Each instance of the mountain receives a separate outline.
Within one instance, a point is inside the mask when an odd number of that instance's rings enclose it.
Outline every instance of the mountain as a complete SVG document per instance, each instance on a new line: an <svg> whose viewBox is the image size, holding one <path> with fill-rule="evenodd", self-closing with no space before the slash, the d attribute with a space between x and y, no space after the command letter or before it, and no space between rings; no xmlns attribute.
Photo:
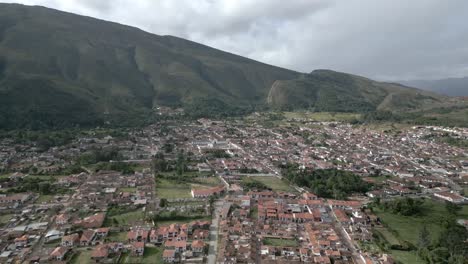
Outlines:
<svg viewBox="0 0 468 264"><path fill-rule="evenodd" d="M294 106L296 108L311 108L317 111L364 112L380 110L396 111L397 110L402 111L420 109L430 106L432 107L442 105L446 101L444 97L437 94L408 87L393 83L378 82L359 76L327 70L315 70L309 74L305 74L296 79L288 80L279 80L274 83L268 97L268 104L281 108Z"/></svg>
<svg viewBox="0 0 468 264"><path fill-rule="evenodd" d="M420 80L400 81L400 83L410 86L438 93L449 96L468 96L468 77L464 77L462 78L451 78L436 80Z"/></svg>
<svg viewBox="0 0 468 264"><path fill-rule="evenodd" d="M194 42L171 36L159 36L131 27L36 6L32 7L13 4L0 4L0 119L0 124L8 124L43 119L46 125L63 122L85 124L99 123L105 115L127 115L131 112L145 111L161 105L176 106L188 104L199 99L213 98L242 105L256 104L264 101L273 82L277 80L294 78L298 76L296 72L269 65L208 47Z"/></svg>
<svg viewBox="0 0 468 264"><path fill-rule="evenodd" d="M323 70L305 74L269 65L176 37L151 34L133 27L36 6L26 6L14 4L0 4L0 129L30 128L34 129L100 125L107 123L124 125L131 124L152 116L152 109L159 106L185 107L187 113L196 116L238 113L260 107L301 108L313 108L318 111L345 111L358 112L380 110L402 110L437 106L445 102L445 97L396 84L376 82L363 77Z"/></svg>

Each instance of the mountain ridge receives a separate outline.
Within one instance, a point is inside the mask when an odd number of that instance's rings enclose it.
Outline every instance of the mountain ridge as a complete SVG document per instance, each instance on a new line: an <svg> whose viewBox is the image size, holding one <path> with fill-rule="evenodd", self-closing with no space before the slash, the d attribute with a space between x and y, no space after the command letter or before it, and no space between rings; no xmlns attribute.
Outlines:
<svg viewBox="0 0 468 264"><path fill-rule="evenodd" d="M459 78L450 78L434 80L419 80L399 81L403 84L434 92L449 96L468 96L468 77L463 77Z"/></svg>
<svg viewBox="0 0 468 264"><path fill-rule="evenodd" d="M309 74L294 71L260 62L177 37L156 35L137 28L117 23L36 6L32 7L14 4L0 4L0 129L28 128L37 129L52 127L81 126L93 126L107 123L123 124L151 116L153 109L160 106L181 107L188 109L187 114L195 116L241 113L251 110L267 108L312 108L318 111L338 111L361 112L384 110L395 111L437 105L446 99L442 96L395 84L377 82L360 76L326 70L316 70Z"/></svg>

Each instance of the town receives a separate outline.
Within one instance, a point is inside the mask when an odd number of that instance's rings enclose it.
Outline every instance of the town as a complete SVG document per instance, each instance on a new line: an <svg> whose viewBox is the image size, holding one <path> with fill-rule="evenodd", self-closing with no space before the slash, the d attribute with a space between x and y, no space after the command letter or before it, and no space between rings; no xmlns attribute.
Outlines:
<svg viewBox="0 0 468 264"><path fill-rule="evenodd" d="M178 111L160 113L169 117L144 128L115 130L98 129L77 133L59 144L48 138L28 139L28 135L2 137L0 144L0 263L293 263L423 263L419 251L422 226L442 232L435 221L427 221L421 210L434 210L430 216L453 214L458 226L468 228L468 211L466 195L468 191L468 149L460 143L468 141L468 129L427 126L403 126L373 127L341 120L333 121L319 121L303 116L277 116L273 114L256 113L242 119L216 120L207 119L189 120L178 119ZM415 220L414 225L403 221Z"/></svg>

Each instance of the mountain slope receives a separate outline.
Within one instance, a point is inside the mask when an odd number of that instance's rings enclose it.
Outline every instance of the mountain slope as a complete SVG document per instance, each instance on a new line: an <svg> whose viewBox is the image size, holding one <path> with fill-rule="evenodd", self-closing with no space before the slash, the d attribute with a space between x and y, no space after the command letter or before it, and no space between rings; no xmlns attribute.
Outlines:
<svg viewBox="0 0 468 264"><path fill-rule="evenodd" d="M299 78L291 80L277 81L273 84L268 96L268 103L273 106L282 108L294 106L296 108L312 108L316 111L329 111L362 112L381 110L386 110L393 111L419 109L430 107L442 106L446 101L444 97L436 94L392 83L386 83L374 81L363 77L327 70L316 70L309 74L305 74Z"/></svg>
<svg viewBox="0 0 468 264"><path fill-rule="evenodd" d="M436 80L421 80L401 81L402 84L438 93L449 96L468 96L468 77L461 78L452 78Z"/></svg>
<svg viewBox="0 0 468 264"><path fill-rule="evenodd" d="M202 115L221 112L241 113L246 109L267 103L271 106L285 108L312 108L318 111L334 111L365 112L379 110L391 110L421 109L443 105L447 98L435 94L395 84L381 83L357 76L325 70L304 74L262 63L172 36L159 36L131 27L41 7L34 7L11 4L0 4L0 129L29 128L43 128L73 126L92 126L107 123L124 125L151 116L152 109L159 106L182 106L191 114L195 112Z"/></svg>
<svg viewBox="0 0 468 264"><path fill-rule="evenodd" d="M30 7L12 4L0 4L0 125L22 126L33 120L41 120L45 126L63 123L73 123L84 124L100 123L106 115L128 115L134 112L143 112L160 105L184 105L202 98L215 98L224 102L234 102L241 105L256 104L264 101L273 82L277 80L294 78L298 76L296 72L268 65L175 37L153 35L135 28L40 7Z"/></svg>

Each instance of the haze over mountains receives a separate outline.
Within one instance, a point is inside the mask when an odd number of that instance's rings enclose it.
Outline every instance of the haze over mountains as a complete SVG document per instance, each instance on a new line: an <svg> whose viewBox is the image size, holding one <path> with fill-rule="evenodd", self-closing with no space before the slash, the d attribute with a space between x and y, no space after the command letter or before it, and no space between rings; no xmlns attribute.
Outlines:
<svg viewBox="0 0 468 264"><path fill-rule="evenodd" d="M410 86L438 93L450 96L468 96L468 77L464 77L462 78L451 78L436 80L420 80L400 81L399 83Z"/></svg>
<svg viewBox="0 0 468 264"><path fill-rule="evenodd" d="M265 105L276 108L306 108L322 111L366 112L379 110L400 111L442 106L446 100L444 96L395 84L378 82L358 76L326 70L315 71L309 74L305 74L269 65L202 45L194 42L171 36L159 36L131 27L41 7L34 7L11 4L0 4L0 128L28 127L32 122L41 127L76 125L97 125L112 116L118 120L148 113L154 108L160 106L188 107L192 105L214 103L224 107L256 107Z"/></svg>

